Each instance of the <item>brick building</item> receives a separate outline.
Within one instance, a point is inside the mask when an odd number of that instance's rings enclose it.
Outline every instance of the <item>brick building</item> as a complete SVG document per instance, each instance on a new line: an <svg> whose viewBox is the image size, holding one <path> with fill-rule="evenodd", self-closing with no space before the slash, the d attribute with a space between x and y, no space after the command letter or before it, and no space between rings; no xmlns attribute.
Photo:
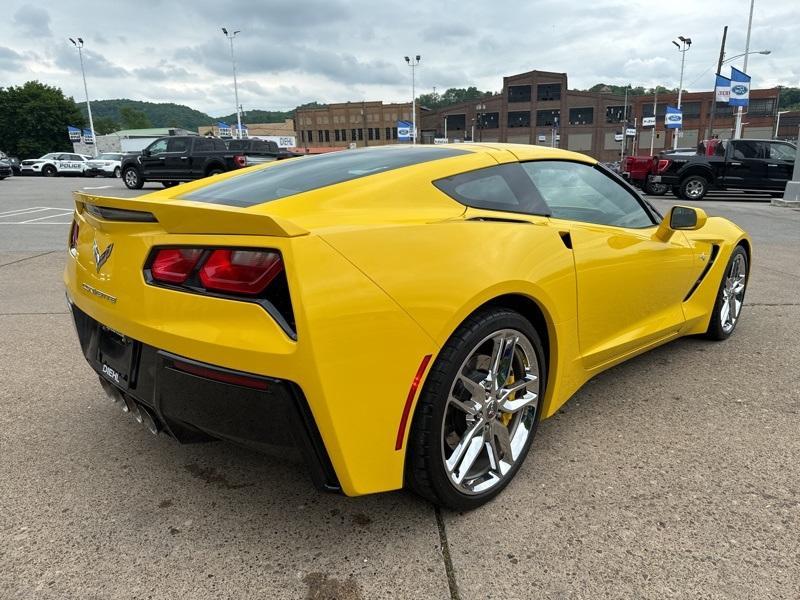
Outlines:
<svg viewBox="0 0 800 600"><path fill-rule="evenodd" d="M353 142L357 147L397 143L397 120L411 121L412 106L410 102L385 104L381 101L361 101L329 104L322 107L297 109L295 117L298 147L347 147Z"/></svg>

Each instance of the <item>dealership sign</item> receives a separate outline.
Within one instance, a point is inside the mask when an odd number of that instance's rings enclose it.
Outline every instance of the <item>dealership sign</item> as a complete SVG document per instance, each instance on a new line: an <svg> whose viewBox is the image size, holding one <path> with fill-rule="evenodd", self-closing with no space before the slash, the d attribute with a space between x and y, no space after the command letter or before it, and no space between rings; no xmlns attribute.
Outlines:
<svg viewBox="0 0 800 600"><path fill-rule="evenodd" d="M412 137L412 123L404 121L397 121L397 139L401 141L410 141Z"/></svg>
<svg viewBox="0 0 800 600"><path fill-rule="evenodd" d="M666 108L665 121L665 126L668 128L678 128L682 127L682 111L679 109L668 105Z"/></svg>
<svg viewBox="0 0 800 600"><path fill-rule="evenodd" d="M655 127L656 123L656 118L657 117L654 116L650 117L643 117L642 122L642 126L647 127Z"/></svg>

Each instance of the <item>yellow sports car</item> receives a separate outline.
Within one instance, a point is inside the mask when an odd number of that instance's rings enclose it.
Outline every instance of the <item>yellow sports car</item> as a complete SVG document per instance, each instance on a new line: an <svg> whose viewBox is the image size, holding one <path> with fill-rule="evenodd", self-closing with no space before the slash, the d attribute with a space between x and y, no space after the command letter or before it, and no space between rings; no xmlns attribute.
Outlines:
<svg viewBox="0 0 800 600"><path fill-rule="evenodd" d="M707 218L702 210L677 206L664 218L625 182L588 157L566 151L512 144L462 144L445 146L385 146L295 159L216 176L128 200L78 193L64 278L82 350L108 395L155 433L163 431L181 441L220 438L287 455L298 448L317 486L355 495L398 489L406 485L433 502L461 510L477 507L499 493L517 473L529 450L539 421L551 415L593 375L630 357L681 336L700 334L720 340L732 334L739 318L749 273L751 242L746 233L725 218Z"/></svg>

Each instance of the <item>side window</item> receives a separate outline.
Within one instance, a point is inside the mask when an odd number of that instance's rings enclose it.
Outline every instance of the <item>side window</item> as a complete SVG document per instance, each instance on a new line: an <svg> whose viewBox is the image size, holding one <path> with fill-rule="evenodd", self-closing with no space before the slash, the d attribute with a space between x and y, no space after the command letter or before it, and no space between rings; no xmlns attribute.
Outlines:
<svg viewBox="0 0 800 600"><path fill-rule="evenodd" d="M769 159L774 160L781 160L794 161L796 156L796 150L787 144L775 143L769 143Z"/></svg>
<svg viewBox="0 0 800 600"><path fill-rule="evenodd" d="M174 138L168 140L167 147L167 152L186 152L188 148L188 144L186 139L178 138Z"/></svg>
<svg viewBox="0 0 800 600"><path fill-rule="evenodd" d="M767 152L766 143L752 140L736 140L732 142L733 146L733 158L738 160L747 159L763 159L767 158Z"/></svg>
<svg viewBox="0 0 800 600"><path fill-rule="evenodd" d="M206 138L200 138L195 140L194 147L194 152L205 151L209 151L213 149L213 144L211 140Z"/></svg>
<svg viewBox="0 0 800 600"><path fill-rule="evenodd" d="M460 203L470 207L509 212L543 215L547 214L547 208L537 194L519 163L509 163L476 170L441 179L433 182L437 188Z"/></svg>
<svg viewBox="0 0 800 600"><path fill-rule="evenodd" d="M158 154L166 152L167 148L167 139L161 139L154 142L150 145L148 149L151 154Z"/></svg>
<svg viewBox="0 0 800 600"><path fill-rule="evenodd" d="M536 189L554 218L630 228L645 228L654 225L652 218L636 197L622 185L594 166L582 163L562 161L534 161L521 164L532 181Z"/></svg>

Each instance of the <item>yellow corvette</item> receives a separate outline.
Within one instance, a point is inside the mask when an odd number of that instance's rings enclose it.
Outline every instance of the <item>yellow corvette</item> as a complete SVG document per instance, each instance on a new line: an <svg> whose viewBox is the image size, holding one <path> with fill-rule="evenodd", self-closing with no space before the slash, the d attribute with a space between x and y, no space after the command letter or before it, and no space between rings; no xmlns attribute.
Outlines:
<svg viewBox="0 0 800 600"><path fill-rule="evenodd" d="M624 360L680 336L702 334L718 340L730 336L738 322L748 277L752 242L737 225L692 208L674 207L665 219L632 188L586 155L511 143L442 146L389 146L301 158L212 177L133 199L107 198L78 193L64 278L82 350L108 394L155 433L162 430L181 441L212 437L285 453L299 449L317 486L357 495L409 487L434 502L457 509L475 508L498 494L515 475L529 451L538 422L551 415L593 375Z"/></svg>

